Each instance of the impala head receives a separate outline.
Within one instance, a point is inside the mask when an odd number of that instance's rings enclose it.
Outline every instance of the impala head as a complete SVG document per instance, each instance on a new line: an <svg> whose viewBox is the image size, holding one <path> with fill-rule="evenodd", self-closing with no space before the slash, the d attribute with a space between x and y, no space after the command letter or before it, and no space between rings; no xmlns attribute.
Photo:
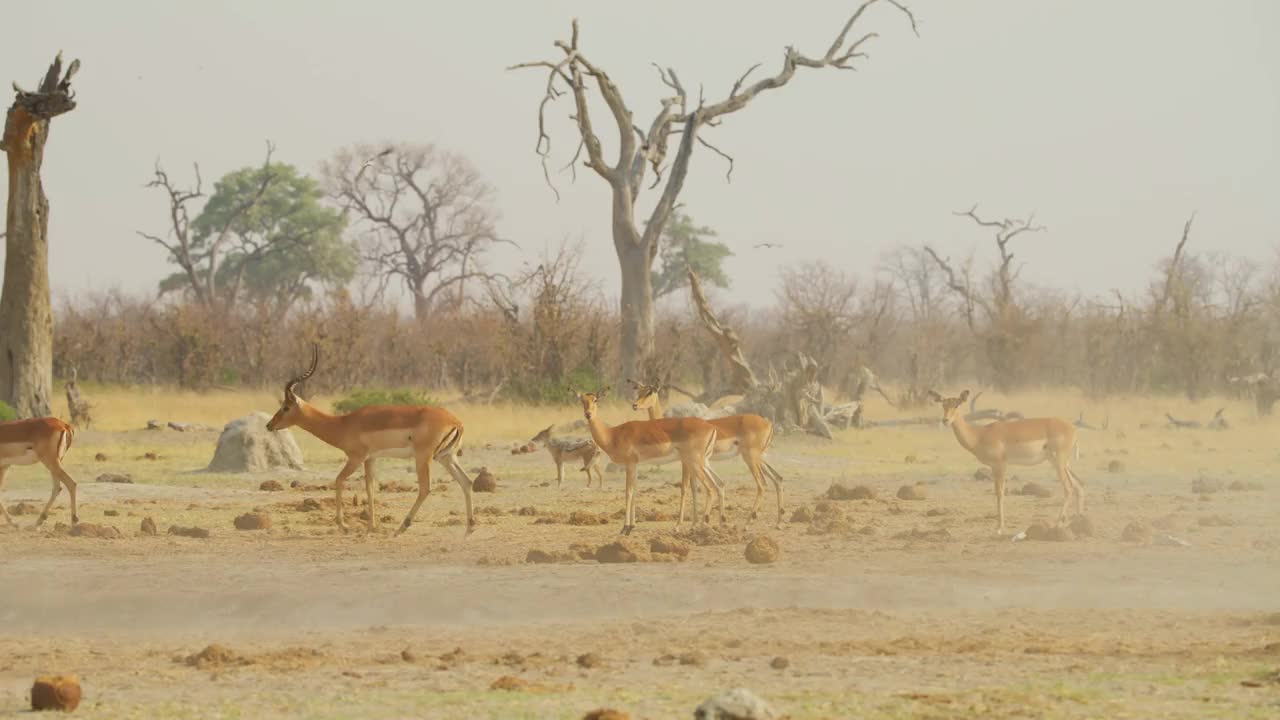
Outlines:
<svg viewBox="0 0 1280 720"><path fill-rule="evenodd" d="M591 420L596 413L598 400L606 395L612 387L607 386L594 393L581 393L575 391L575 395L581 403L583 408L584 416L587 420Z"/></svg>
<svg viewBox="0 0 1280 720"><path fill-rule="evenodd" d="M638 411L649 409L658 399L659 388L656 384L652 385L640 383L628 378L627 382L632 386L634 393L632 409Z"/></svg>
<svg viewBox="0 0 1280 720"><path fill-rule="evenodd" d="M554 426L555 425L549 425L534 436L528 441L531 443L545 443L551 439L551 432Z"/></svg>
<svg viewBox="0 0 1280 720"><path fill-rule="evenodd" d="M934 401L941 404L943 412L943 420L945 424L949 425L953 424L956 420L962 417L962 409L963 405L969 396L969 392L966 388L958 397L948 398L944 398L931 389L927 395Z"/></svg>
<svg viewBox="0 0 1280 720"><path fill-rule="evenodd" d="M287 428L296 424L300 415L299 400L296 394L296 387L310 377L316 370L318 363L318 345L313 345L313 355L310 367L305 373L289 380L285 385L283 402L280 408L267 423L267 431L274 431Z"/></svg>

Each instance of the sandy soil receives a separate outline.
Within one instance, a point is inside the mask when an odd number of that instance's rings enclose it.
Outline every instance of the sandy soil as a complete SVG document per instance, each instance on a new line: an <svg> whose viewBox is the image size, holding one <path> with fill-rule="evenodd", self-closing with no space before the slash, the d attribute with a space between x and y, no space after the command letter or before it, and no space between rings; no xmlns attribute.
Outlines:
<svg viewBox="0 0 1280 720"><path fill-rule="evenodd" d="M842 444L784 437L771 457L788 479L787 515L804 506L818 515L777 529L745 518L756 490L737 462L720 471L730 486L730 529L676 536L691 547L684 560L605 565L573 554L617 539L622 488L618 475L607 475L605 490L587 489L575 471L558 490L546 455L513 456L503 447L468 449L464 467L486 466L500 477L497 493L476 495L483 525L463 539L460 492L441 478L410 533L390 536L412 499L411 492L379 492L380 532L340 534L332 525L332 493L318 490L258 491L263 479L325 483L337 469L337 453L307 444L310 472L221 477L189 472L211 448L213 434L86 433L77 437L82 521L117 527L121 539L71 538L52 524L69 521L64 495L48 527L33 532L34 515L17 516L21 529L0 529L0 715L21 713L36 674L79 673L86 692L79 714L90 717L578 717L594 707L615 707L644 718L689 717L697 702L728 687L748 687L792 717L1280 717L1280 519L1273 447L1244 441L1235 450L1209 431L1197 435L1203 467L1167 447L1192 448L1183 435L1160 430L1097 442L1077 464L1087 484L1094 535L1063 542L1012 541L995 535L992 484L972 479L974 466L948 435L922 430L849 436ZM1051 489L1050 497L1009 496L1006 509L1014 529L1057 517L1061 492L1043 466L1018 473ZM638 505L642 513L675 513L677 469L647 471ZM4 503L43 503L48 482L34 469L14 473ZM782 547L777 563L752 566L743 549L756 534L768 534ZM821 502L833 480L872 488L874 499ZM271 514L271 530L237 531L231 520L254 508ZM642 546L673 533L671 520L643 521L633 537ZM383 461L379 482L410 484L404 463ZM1191 493L1204 468L1219 467L1220 492ZM208 540L166 535L171 524L209 528ZM99 472L130 472L133 485L93 483ZM1150 541L1120 539L1135 520L1148 526ZM534 549L564 556L551 565L524 562ZM925 500L898 500L898 487L918 483ZM95 445L127 460L92 462ZM155 519L159 536L139 532L143 517ZM572 511L606 524L568 524ZM1103 470L1117 456L1132 470ZM305 498L320 502L321 510L301 512ZM159 451L159 461L137 460L146 451ZM1222 456L1240 460L1222 471Z"/></svg>

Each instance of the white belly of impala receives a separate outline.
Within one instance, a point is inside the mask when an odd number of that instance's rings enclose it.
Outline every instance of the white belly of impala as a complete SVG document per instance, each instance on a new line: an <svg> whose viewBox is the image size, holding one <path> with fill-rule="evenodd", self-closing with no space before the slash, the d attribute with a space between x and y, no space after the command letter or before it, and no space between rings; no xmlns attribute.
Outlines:
<svg viewBox="0 0 1280 720"><path fill-rule="evenodd" d="M397 448L385 448L372 452L369 457L374 458L393 458L406 459L414 457L414 451L411 445Z"/></svg>
<svg viewBox="0 0 1280 720"><path fill-rule="evenodd" d="M1045 441L1041 440L1033 442L1010 444L1006 446L1006 461L1011 464L1022 465L1034 465L1045 461L1048 457Z"/></svg>
<svg viewBox="0 0 1280 720"><path fill-rule="evenodd" d="M33 447L28 443L6 443L0 445L0 466L21 465L28 465L36 463L38 459Z"/></svg>

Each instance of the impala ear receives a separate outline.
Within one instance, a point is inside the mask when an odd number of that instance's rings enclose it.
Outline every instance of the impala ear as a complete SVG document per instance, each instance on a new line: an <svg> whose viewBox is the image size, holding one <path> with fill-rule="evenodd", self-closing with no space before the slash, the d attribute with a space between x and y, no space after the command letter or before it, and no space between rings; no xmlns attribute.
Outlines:
<svg viewBox="0 0 1280 720"><path fill-rule="evenodd" d="M964 402L969 396L969 389L964 389L966 390L962 391L959 397L960 402Z"/></svg>

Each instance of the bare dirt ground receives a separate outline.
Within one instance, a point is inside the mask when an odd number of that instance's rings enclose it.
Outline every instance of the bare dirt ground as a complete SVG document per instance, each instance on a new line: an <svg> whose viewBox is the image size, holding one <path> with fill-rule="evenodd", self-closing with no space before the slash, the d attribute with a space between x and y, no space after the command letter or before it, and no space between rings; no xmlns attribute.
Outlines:
<svg viewBox="0 0 1280 720"><path fill-rule="evenodd" d="M288 488L291 480L325 484L338 470L338 454L301 436L309 471L239 476L189 472L208 461L216 433L83 432L68 466L80 481L81 522L118 527L121 539L71 537L53 523L69 521L65 493L47 527L33 532L34 513L17 516L22 528L0 530L0 716L24 712L32 679L42 673L77 673L86 689L79 715L90 717L578 717L596 707L617 707L638 718L689 717L698 701L730 687L749 687L792 718L903 717L1275 717L1280 715L1280 497L1274 426L1257 423L1223 433L1145 428L1082 434L1082 458L1074 464L1086 482L1094 535L1056 542L996 538L992 483L973 480L974 463L948 433L934 428L848 432L833 442L782 437L770 457L788 479L787 515L808 508L781 530L746 518L755 489L740 463L720 463L729 491L729 530L678 535L688 555L658 554L645 563L605 564L579 556L618 538L621 476L608 473L604 490L589 489L575 470L558 489L546 453L512 456L503 441L467 447L464 467L486 466L500 478L497 492L476 495L482 526L463 539L460 491L437 471L434 491L408 534L391 537L413 493L379 492L380 532L341 534L332 526L332 491ZM671 537L679 471L671 466L644 472L638 506L643 521L633 537L643 555L653 537ZM1032 480L1050 489L1051 496L1010 495L1006 509L1014 531L1057 516L1062 491L1045 466L1019 470L1015 489ZM41 470L13 470L3 502L42 504L49 490ZM743 548L757 534L769 534L782 549L775 564L750 565ZM871 488L873 499L823 502L832 481ZM272 516L269 530L237 531L232 519L257 508ZM412 485L404 462L381 461L378 482ZM207 539L168 536L169 525L205 527ZM105 472L130 473L135 484L94 483ZM924 500L899 500L899 487L919 484ZM557 563L526 563L529 550L543 550ZM159 536L141 534L144 517L154 518ZM347 497L363 496L363 483L352 482ZM274 478L284 491L257 490Z"/></svg>

